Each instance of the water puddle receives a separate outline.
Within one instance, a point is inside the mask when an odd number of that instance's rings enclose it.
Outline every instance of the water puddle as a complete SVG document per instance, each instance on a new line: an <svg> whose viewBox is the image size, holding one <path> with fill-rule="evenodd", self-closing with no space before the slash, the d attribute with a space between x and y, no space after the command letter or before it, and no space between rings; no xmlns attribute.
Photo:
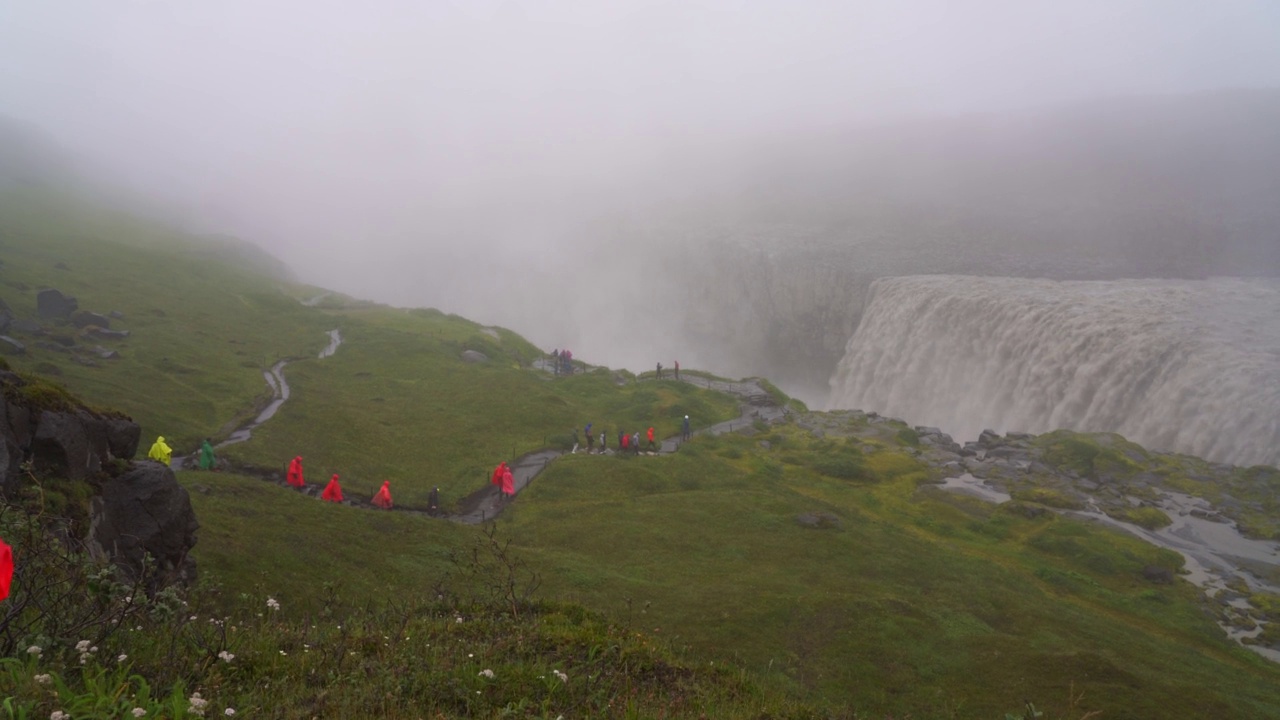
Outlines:
<svg viewBox="0 0 1280 720"><path fill-rule="evenodd" d="M966 473L958 477L947 478L940 486L944 489L976 497L999 505L1012 499L1010 495L986 485L985 481L977 478L970 474Z"/></svg>

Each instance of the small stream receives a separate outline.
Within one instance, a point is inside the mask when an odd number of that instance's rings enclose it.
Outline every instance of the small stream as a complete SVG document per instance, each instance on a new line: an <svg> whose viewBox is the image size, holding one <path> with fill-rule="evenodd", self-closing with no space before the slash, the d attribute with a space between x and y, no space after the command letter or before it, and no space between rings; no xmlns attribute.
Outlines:
<svg viewBox="0 0 1280 720"><path fill-rule="evenodd" d="M1158 505L1172 520L1172 525L1152 531L1105 515L1092 501L1088 511L1063 511L1064 515L1092 520L1124 531L1157 546L1178 552L1185 560L1185 578L1204 591L1215 603L1220 594L1227 604L1246 615L1252 607L1246 599L1226 587L1229 581L1240 577L1253 591L1280 595L1280 585L1270 578L1280 577L1280 543L1250 539L1241 535L1233 522L1221 522L1193 515L1193 511L1213 512L1211 504L1202 498L1175 492L1164 492ZM945 489L971 495L998 504L1011 500L1010 496L985 484L982 480L967 474L946 479L941 486ZM1245 630L1226 623L1219 623L1229 637L1239 642L1258 635L1266 621L1257 621L1257 628ZM1280 650L1245 644L1247 648L1275 662L1280 662Z"/></svg>

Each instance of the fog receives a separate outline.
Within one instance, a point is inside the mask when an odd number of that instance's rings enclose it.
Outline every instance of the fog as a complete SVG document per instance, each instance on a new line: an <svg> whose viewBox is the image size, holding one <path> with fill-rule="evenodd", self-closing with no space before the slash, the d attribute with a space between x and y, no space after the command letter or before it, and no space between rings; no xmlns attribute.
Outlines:
<svg viewBox="0 0 1280 720"><path fill-rule="evenodd" d="M1279 196L1280 5L1264 1L890 2L545 2L81 0L0 1L0 113L40 128L96 176L152 199L187 228L249 238L289 264L299 278L358 296L403 305L430 305L515 329L549 348L570 346L579 358L640 369L675 359L733 373L769 372L807 388L824 384L857 317L857 299L835 291L854 282L830 267L829 246L852 247L858 275L959 271L976 256L1013 274L1178 275L1280 267L1275 196ZM826 274L816 280L775 261L779 253L809 253ZM1144 264L1154 237L1176 249ZM766 326L823 325L804 337ZM811 299L796 288L832 284L829 294ZM791 372L795 353L815 355L802 371Z"/></svg>

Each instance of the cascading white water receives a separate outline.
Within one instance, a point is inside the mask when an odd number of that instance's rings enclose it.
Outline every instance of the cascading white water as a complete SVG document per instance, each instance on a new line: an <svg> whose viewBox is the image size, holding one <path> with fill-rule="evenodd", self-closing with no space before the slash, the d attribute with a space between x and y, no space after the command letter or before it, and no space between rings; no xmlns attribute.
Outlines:
<svg viewBox="0 0 1280 720"><path fill-rule="evenodd" d="M949 276L916 276L881 279L872 284L868 306L831 381L830 407L872 410L917 424L938 426L959 439L974 439L985 428L1040 433L1059 428L1117 432L1142 445L1241 465L1280 464L1280 280L1217 278L1203 281L1135 280L1089 282Z"/></svg>

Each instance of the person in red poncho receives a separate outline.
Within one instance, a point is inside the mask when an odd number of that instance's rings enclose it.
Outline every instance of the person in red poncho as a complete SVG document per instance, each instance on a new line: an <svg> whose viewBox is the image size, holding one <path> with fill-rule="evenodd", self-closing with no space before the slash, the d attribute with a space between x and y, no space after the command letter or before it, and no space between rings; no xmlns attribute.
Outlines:
<svg viewBox="0 0 1280 720"><path fill-rule="evenodd" d="M389 481L384 481L382 486L372 499L372 503L376 506L385 509L390 510L393 506L391 495L389 491Z"/></svg>
<svg viewBox="0 0 1280 720"><path fill-rule="evenodd" d="M647 431L648 449L652 451L656 450L655 439L655 432L654 427L650 426Z"/></svg>
<svg viewBox="0 0 1280 720"><path fill-rule="evenodd" d="M502 483L503 472L507 469L507 464L503 460L495 469L492 475L491 484L501 487Z"/></svg>
<svg viewBox="0 0 1280 720"><path fill-rule="evenodd" d="M338 474L334 474L322 493L321 498L323 500L337 503L343 501L343 496Z"/></svg>
<svg viewBox="0 0 1280 720"><path fill-rule="evenodd" d="M304 487L305 483L303 475L302 460L301 456L296 456L290 463L287 474L287 481L289 485L296 487Z"/></svg>
<svg viewBox="0 0 1280 720"><path fill-rule="evenodd" d="M504 496L509 499L515 495L514 478L511 469L504 464L504 469L502 477L502 481L501 490Z"/></svg>
<svg viewBox="0 0 1280 720"><path fill-rule="evenodd" d="M14 567L11 547L2 540L0 540L0 600L6 599L10 592L11 583Z"/></svg>

